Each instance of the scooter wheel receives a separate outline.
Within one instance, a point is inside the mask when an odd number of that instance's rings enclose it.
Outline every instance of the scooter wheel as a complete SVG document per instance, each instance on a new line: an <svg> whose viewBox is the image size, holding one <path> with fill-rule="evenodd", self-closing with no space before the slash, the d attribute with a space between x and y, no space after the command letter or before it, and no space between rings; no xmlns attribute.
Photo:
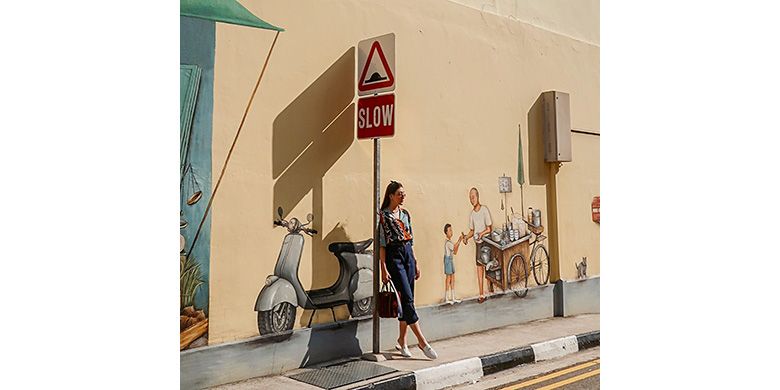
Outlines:
<svg viewBox="0 0 780 390"><path fill-rule="evenodd" d="M295 319L295 306L287 302L278 303L272 310L263 311L259 311L257 320L259 333L262 335L277 335L272 338L276 341L280 341L288 339L292 334L292 330Z"/></svg>
<svg viewBox="0 0 780 390"><path fill-rule="evenodd" d="M351 317L356 318L372 314L373 312L373 297L369 297L361 300L355 301L350 301L348 305L350 310Z"/></svg>

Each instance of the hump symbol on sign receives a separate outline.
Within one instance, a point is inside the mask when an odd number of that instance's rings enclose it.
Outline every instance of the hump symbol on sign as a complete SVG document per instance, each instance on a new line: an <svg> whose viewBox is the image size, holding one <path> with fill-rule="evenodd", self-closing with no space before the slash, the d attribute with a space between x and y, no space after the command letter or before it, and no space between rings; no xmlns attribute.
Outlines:
<svg viewBox="0 0 780 390"><path fill-rule="evenodd" d="M369 79L363 81L367 84L374 83L385 80L388 78L386 77L382 77L378 72L374 72Z"/></svg>

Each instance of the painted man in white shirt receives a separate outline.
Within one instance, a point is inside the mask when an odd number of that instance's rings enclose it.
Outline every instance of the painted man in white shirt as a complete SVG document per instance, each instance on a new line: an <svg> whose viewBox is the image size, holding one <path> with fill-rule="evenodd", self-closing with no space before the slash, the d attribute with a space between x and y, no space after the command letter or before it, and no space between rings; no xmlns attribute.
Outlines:
<svg viewBox="0 0 780 390"><path fill-rule="evenodd" d="M487 207L479 203L479 191L475 188L471 188L469 192L469 198L473 208L470 214L469 229L469 233L465 235L463 242L465 246L468 242L468 239L473 237L476 244L476 262L479 287L479 303L484 302L484 283L485 265L479 261L479 253L483 243L482 238L492 232L492 219L489 211Z"/></svg>

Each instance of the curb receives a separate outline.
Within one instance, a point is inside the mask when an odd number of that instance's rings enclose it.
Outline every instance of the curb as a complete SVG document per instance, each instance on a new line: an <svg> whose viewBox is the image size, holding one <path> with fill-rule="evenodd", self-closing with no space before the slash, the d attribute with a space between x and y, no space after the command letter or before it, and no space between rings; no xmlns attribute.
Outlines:
<svg viewBox="0 0 780 390"><path fill-rule="evenodd" d="M351 390L362 390L366 389L379 390L417 390L416 380L414 372L409 372L402 375L398 376L350 389Z"/></svg>
<svg viewBox="0 0 780 390"><path fill-rule="evenodd" d="M551 340L487 355L450 362L444 364L415 371L374 383L364 385L350 390L387 389L401 389L405 390L430 389L437 389L477 380L484 376L521 365L560 357L600 345L600 330L589 332Z"/></svg>

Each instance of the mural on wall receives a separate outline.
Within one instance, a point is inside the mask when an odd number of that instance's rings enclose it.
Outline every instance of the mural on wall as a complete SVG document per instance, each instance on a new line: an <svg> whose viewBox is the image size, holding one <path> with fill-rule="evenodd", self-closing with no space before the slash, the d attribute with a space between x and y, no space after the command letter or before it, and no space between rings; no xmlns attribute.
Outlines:
<svg viewBox="0 0 780 390"><path fill-rule="evenodd" d="M354 144L356 105L354 101L356 82L356 51L354 46L348 46L341 52L332 52L336 58L331 63L314 72L320 75L304 88L294 93L294 98L273 118L271 140L271 172L273 181L273 201L264 205L275 219L280 205L286 214L305 204L316 218L310 227L318 229L318 234L304 238L310 254L301 259L307 266L300 266L311 276L306 287L315 290L333 285L340 276L339 258L330 249L330 244L337 242L362 241L372 236L352 236L350 221L337 219L334 226L327 225L323 217L328 209L326 200L328 175ZM293 327L300 328L333 321L334 314L338 321L347 320L351 315L348 305L334 306L334 311L302 309ZM246 306L247 314L256 317L252 303ZM362 306L367 302L360 299L357 306ZM284 214L283 218L288 219L295 215ZM272 248L272 257L279 254ZM256 285L255 295L262 288ZM271 274L273 267L264 273Z"/></svg>
<svg viewBox="0 0 780 390"><path fill-rule="evenodd" d="M530 207L527 218L517 212L502 199L500 208L504 213L504 222L499 226L495 222L487 206L480 204L479 191L475 186L469 190L469 200L472 206L469 218L469 233L462 233L458 241L467 246L470 238L474 238L479 294L478 302L482 304L487 298L484 291L484 284L487 280L489 293L493 293L497 288L505 292L511 291L519 297L527 296L529 278L533 273L533 278L537 285L544 285L549 282L550 262L549 254L543 242L546 238L543 234L544 228L541 221L541 211ZM499 192L505 194L511 192L511 178L502 175L499 179ZM450 284L449 279L445 285L445 299ZM447 260L445 246L445 269Z"/></svg>
<svg viewBox="0 0 780 390"><path fill-rule="evenodd" d="M577 279L580 279L587 278L587 257L583 257L581 261L582 262L576 263L575 261L575 267L577 271Z"/></svg>
<svg viewBox="0 0 780 390"><path fill-rule="evenodd" d="M193 65L181 65L181 115L180 138L180 217L180 350L206 345L208 325L207 312L208 297L207 292L207 276L208 250L207 245L196 246L199 240L203 240L209 232L203 230L204 221L203 212L204 187L209 185L208 177L198 175L198 169L211 171L204 161L204 154L209 155L204 148L204 143L208 142L202 135L203 126L192 126L197 101L201 72L200 67Z"/></svg>
<svg viewBox="0 0 780 390"><path fill-rule="evenodd" d="M336 307L346 305L352 318L368 316L373 310L373 281L371 241L351 242L342 228L327 232L321 221L311 214L303 221L288 215L279 207L274 225L286 229L272 273L263 281L253 282L252 299L257 292L253 314L248 303L241 305L246 315L256 316L257 332L278 341L292 336L299 308L311 312L301 316L300 325L311 327L316 312L337 322ZM335 164L353 143L354 103L347 99L328 100L326 105L320 97L334 85L344 84L344 96L352 98L355 85L337 82L343 79L354 80L354 48L351 48L280 113L273 122L272 164L274 184L273 203L267 202L264 207L281 205L288 211L296 207L311 193L313 213L321 216L324 208L323 179L326 171ZM444 228L445 237L443 271L445 275L444 302L450 305L461 302L455 295L455 257L473 238L479 295L478 302L482 303L491 295L485 292L485 281L490 294L497 289L523 298L527 294L530 275L539 286L549 282L550 259L545 245L540 210L532 208L526 218L522 203L517 214L507 201L507 194L512 192L511 177L501 176L497 187L504 198L489 207L480 203L480 190L474 186L468 190L470 209L467 234L448 223ZM208 261L209 223L201 209L208 202L211 189L210 124L199 128L195 119L190 133L182 130L181 171L181 254L180 259L182 348L204 345L208 340ZM304 247L308 239L312 254L313 280L337 268L338 278L327 287L307 289L297 276ZM213 78L213 57L211 68L187 65L193 75L203 73L204 85L209 74ZM522 196L522 145L518 144L518 173ZM319 259L336 256L338 267L333 267ZM311 107L328 108L317 111L322 117L307 115ZM195 92L192 110L203 108ZM221 180L214 178L217 189Z"/></svg>
<svg viewBox="0 0 780 390"><path fill-rule="evenodd" d="M307 214L307 223L303 223L295 217L285 220L283 210L281 206L277 210L278 218L273 225L286 228L288 233L284 238L274 270L274 274L268 276L256 300L255 307L257 314L258 331L262 335L271 335L274 340L285 340L291 336L298 307L312 311L307 327L311 327L311 322L317 310L329 309L337 322L334 307L346 304L353 319L373 313L373 252L366 249L372 244L373 239L357 242L332 242L327 248L337 258L340 269L339 278L329 287L306 291L301 284L297 274L304 245L304 234L313 237L318 231L308 227L314 220L313 214Z"/></svg>
<svg viewBox="0 0 780 390"><path fill-rule="evenodd" d="M481 304L485 300L484 289L485 272L488 270L495 270L499 265L497 261L493 261L489 254L490 250L485 251L486 247L483 238L492 232L492 218L489 209L485 206L480 204L478 188L472 187L469 191L469 200L472 206L469 219L469 233L464 235L463 244L468 245L469 239L473 237L476 248L475 253L479 290L479 296L478 300Z"/></svg>
<svg viewBox="0 0 780 390"><path fill-rule="evenodd" d="M180 350L205 346L208 342L210 238L210 219L205 211L211 195L211 154L215 25L213 21L182 17L180 21L180 314Z"/></svg>
<svg viewBox="0 0 780 390"><path fill-rule="evenodd" d="M455 296L455 289L454 285L455 275L454 256L457 255L459 247L465 236L462 231L458 239L454 244L451 239L452 239L453 232L451 224L447 223L444 227L444 231L446 238L444 245L444 258L445 288L444 303L453 304L462 302Z"/></svg>
<svg viewBox="0 0 780 390"><path fill-rule="evenodd" d="M353 329L364 329L373 308L371 240L349 243L365 238L371 216L361 211L369 204L363 191L342 201L343 192L367 182L367 155L353 140L354 102L333 98L333 89L354 92L354 85L341 81L354 78L354 48L333 53L333 65L296 67L294 72L312 83L302 81L295 92L278 84L271 90L280 94L259 100L275 102L262 112L252 111L245 134L255 133L245 152L255 157L239 159L239 169L232 172L240 185L214 202L233 205L217 213L219 227L214 236L215 276L209 286L209 255L190 251L202 215L195 210L209 202L210 189L218 185L219 170L229 135L222 124L230 124L233 103L243 98L247 89L230 83L243 77L221 79L217 95L224 98L215 128L214 172L200 169L208 156L195 149L181 157L181 322L182 348L196 348L209 342L232 349L237 342L247 343L240 349L256 351L262 364L262 354L289 350L291 355L306 352L300 363L317 362L330 352L359 351L368 341ZM453 319L466 320L455 327L459 332L478 323L480 327L498 326L499 312L525 319L526 313L551 311L536 309L552 295L552 287L535 290L528 285L549 283L550 261L543 232L552 236L551 204L543 196L549 187L536 183L528 202L546 212L544 229L541 211L521 203L514 178L498 178L498 196L493 179L504 171L514 177L515 164L513 150L498 149L492 167L461 163L455 154L446 155L441 167L458 163L443 180L430 182L428 175L441 173L437 164L421 165L414 171L405 164L386 166L397 175L409 174L420 183L418 208L425 211L420 228L432 231L420 249L431 272L420 281L420 305L438 304L442 294L437 272L445 273L444 304L423 313L434 327ZM219 63L232 65L242 59L234 53L240 46L231 40L242 37L225 30L230 53ZM183 352L183 361L226 349L210 347ZM433 131L459 135L470 123L457 124L446 130L424 120ZM329 63L330 55L324 50L314 53L318 63ZM350 317L361 320L318 327L317 323L331 321L341 322ZM405 162L429 158L412 150ZM271 78L287 68L271 62ZM234 239L233 231L254 235L252 240ZM204 229L196 245L209 244L209 236ZM496 133L502 145L516 134ZM240 67L221 66L220 74L240 71ZM214 289L211 306L214 315L209 318L208 288ZM193 141L208 134L195 127L192 134ZM473 316L474 310L492 313L487 319ZM458 218L438 218L454 208ZM417 140L412 136L397 143L401 147ZM495 290L503 296L483 304ZM445 149L459 150L461 143L445 144ZM329 334L338 336L338 348L333 348ZM519 177L523 171L523 158L517 158ZM460 292L456 298L455 275L457 270ZM580 212L588 200L576 199ZM182 134L182 145L188 144L191 136ZM283 66L298 57L284 56ZM441 236L443 224L445 237L443 256ZM242 213L246 201L252 213ZM273 185L272 201L266 189ZM469 216L463 215L468 198ZM570 185L586 197L592 195ZM206 298L206 305L198 302L198 296ZM308 345L300 339L311 335ZM431 337L439 337L445 332L437 331ZM509 202L521 204L513 210ZM473 177L464 182L458 176ZM476 287L473 272L478 274Z"/></svg>

